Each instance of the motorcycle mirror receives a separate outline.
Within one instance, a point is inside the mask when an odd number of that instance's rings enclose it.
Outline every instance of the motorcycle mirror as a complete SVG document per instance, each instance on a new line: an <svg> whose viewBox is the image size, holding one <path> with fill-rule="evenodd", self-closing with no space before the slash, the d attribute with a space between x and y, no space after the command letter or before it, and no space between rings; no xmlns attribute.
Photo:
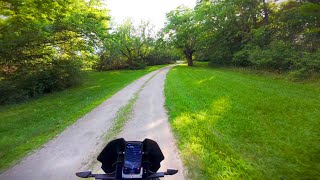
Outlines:
<svg viewBox="0 0 320 180"><path fill-rule="evenodd" d="M179 171L175 169L167 169L167 175L173 175L177 173Z"/></svg>
<svg viewBox="0 0 320 180"><path fill-rule="evenodd" d="M77 171L76 176L83 178L88 178L91 174L92 176L92 172L90 171L87 171L83 172L78 172Z"/></svg>

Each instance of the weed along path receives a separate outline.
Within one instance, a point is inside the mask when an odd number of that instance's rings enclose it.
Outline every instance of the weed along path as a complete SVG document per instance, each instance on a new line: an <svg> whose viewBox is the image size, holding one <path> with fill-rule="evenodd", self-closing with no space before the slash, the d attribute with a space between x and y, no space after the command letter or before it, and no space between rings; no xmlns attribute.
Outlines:
<svg viewBox="0 0 320 180"><path fill-rule="evenodd" d="M92 164L92 160L95 160L98 154L106 144L105 136L112 128L118 112L120 108L127 105L133 97L137 97L136 101L133 107L132 119L128 121L123 130L118 136L123 137L128 140L142 140L146 137L156 140L162 149L166 158L162 164L162 170L171 167L182 169L182 164L178 156L173 137L170 132L167 120L167 115L164 106L164 97L163 90L165 75L170 70L170 66L152 72L137 80L120 91L90 112L68 128L54 139L49 142L40 149L31 154L14 166L6 171L0 174L0 179L8 179L12 180L29 179L35 180L46 179L77 179L75 172L88 169ZM184 178L181 173L179 178ZM175 176L175 180L179 176Z"/></svg>

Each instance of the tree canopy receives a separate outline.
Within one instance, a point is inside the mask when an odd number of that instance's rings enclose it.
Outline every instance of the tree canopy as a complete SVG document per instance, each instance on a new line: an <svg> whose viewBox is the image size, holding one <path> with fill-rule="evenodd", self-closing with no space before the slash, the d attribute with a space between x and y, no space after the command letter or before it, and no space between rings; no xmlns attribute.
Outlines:
<svg viewBox="0 0 320 180"><path fill-rule="evenodd" d="M193 66L193 55L196 50L196 45L198 37L197 30L198 24L195 20L194 12L190 9L186 7L182 6L181 6L174 10L172 11L167 14L167 22L164 31L168 34L176 48L181 49L187 60L189 66Z"/></svg>
<svg viewBox="0 0 320 180"><path fill-rule="evenodd" d="M23 99L47 92L57 89L63 89L77 82L84 59L89 59L95 56L94 52L102 43L106 36L109 22L108 10L101 8L99 1L71 0L67 1L61 0L55 1L43 0L45 1L29 0L8 0L4 1L0 1L0 67L1 73L1 101L19 99Z"/></svg>

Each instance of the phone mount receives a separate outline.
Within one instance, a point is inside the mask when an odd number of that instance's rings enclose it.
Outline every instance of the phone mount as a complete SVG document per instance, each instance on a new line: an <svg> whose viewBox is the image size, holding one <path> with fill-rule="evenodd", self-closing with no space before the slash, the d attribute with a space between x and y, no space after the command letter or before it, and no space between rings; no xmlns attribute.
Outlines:
<svg viewBox="0 0 320 180"><path fill-rule="evenodd" d="M123 138L119 138L109 142L96 159L102 163L101 169L107 174L94 174L90 171L80 172L76 173L77 176L83 178L108 179L123 179L122 170L124 165L124 161L125 149L127 141L126 142ZM147 179L158 178L163 177L167 175L173 175L179 171L174 169L169 169L165 172L157 172L160 167L160 164L164 157L160 148L156 142L150 139L146 139L140 143L144 144L143 145L142 160L142 170L143 168L142 178L138 179Z"/></svg>

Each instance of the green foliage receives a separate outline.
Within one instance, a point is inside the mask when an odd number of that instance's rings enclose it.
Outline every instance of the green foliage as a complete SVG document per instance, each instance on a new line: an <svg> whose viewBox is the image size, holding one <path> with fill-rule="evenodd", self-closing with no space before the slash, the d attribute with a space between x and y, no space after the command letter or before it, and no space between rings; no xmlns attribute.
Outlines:
<svg viewBox="0 0 320 180"><path fill-rule="evenodd" d="M313 72L320 73L320 49L315 53L304 53L301 58L300 61L295 61L295 64L294 64L297 68L298 69L306 68L308 71Z"/></svg>
<svg viewBox="0 0 320 180"><path fill-rule="evenodd" d="M299 56L301 57L297 59L295 59L294 64L295 69L289 73L289 77L290 77L295 80L298 79L303 79L308 78L314 75L315 74L320 74L320 50L319 50L315 53L309 53L305 52Z"/></svg>
<svg viewBox="0 0 320 180"><path fill-rule="evenodd" d="M289 75L294 79L304 79L309 77L313 74L318 74L320 67L319 50L314 53L296 51L295 48L287 44L282 41L272 41L269 45L264 47L263 49L258 46L253 46L255 47L249 45L242 50L235 53L233 59L234 65L239 66L249 66L254 67L260 69L265 69L276 70L279 72L285 72L290 71Z"/></svg>
<svg viewBox="0 0 320 180"><path fill-rule="evenodd" d="M110 41L105 42L104 48L100 56L100 61L95 65L95 69L99 70L122 69L142 69L146 67L146 63L145 61L146 57L150 52L152 48L153 35L152 26L147 22L141 22L136 28L133 24L132 21L128 19L118 26L110 36Z"/></svg>
<svg viewBox="0 0 320 180"><path fill-rule="evenodd" d="M78 84L81 80L82 74L79 70L81 67L81 62L74 60L57 60L50 63L46 63L42 62L33 66L26 66L25 69L9 79L2 80L0 83L0 94L2 95L0 99L0 104L5 103L11 103L23 101L33 97L41 95L41 94L64 89L76 84Z"/></svg>
<svg viewBox="0 0 320 180"><path fill-rule="evenodd" d="M142 22L137 28L133 26L133 23L129 20L127 20L121 25L117 28L114 34L115 40L113 44L121 54L123 56L126 58L129 66L129 68L136 69L140 68L138 67L144 68L143 61L146 56L150 51L151 32L150 27L151 29L150 24L146 22Z"/></svg>
<svg viewBox="0 0 320 180"><path fill-rule="evenodd" d="M167 14L167 18L166 27L165 26L164 31L170 38L170 40L175 47L181 50L185 56L188 62L188 65L191 66L193 65L193 57L195 50L196 52L197 36L197 24L195 20L194 14L192 10L186 7L181 6L174 10L172 11Z"/></svg>
<svg viewBox="0 0 320 180"><path fill-rule="evenodd" d="M76 78L80 72L82 62L95 56L94 51L104 39L107 34L108 21L107 10L100 8L100 2L93 0L89 1L81 0L64 1L60 0L56 1L16 0L0 1L0 73L2 81L0 83L6 90L6 99L0 100L17 100L32 97L44 93L68 87L77 82ZM12 83L11 87L6 86Z"/></svg>
<svg viewBox="0 0 320 180"><path fill-rule="evenodd" d="M172 54L172 51L163 49L161 50L155 50L151 51L151 52L146 58L146 63L149 65L154 65L167 64L174 63L175 61L180 59L180 57L174 54Z"/></svg>
<svg viewBox="0 0 320 180"><path fill-rule="evenodd" d="M249 50L245 48L244 49L235 53L233 57L232 62L235 66L241 66L245 67L253 65L251 64L253 63L249 61L249 52L250 54L250 55L255 52L250 52L252 51L251 49Z"/></svg>
<svg viewBox="0 0 320 180"><path fill-rule="evenodd" d="M250 49L248 60L255 66L267 69L269 68L281 71L285 71L289 70L293 68L293 62L297 57L295 52L293 48L291 48L283 42L281 41L273 41L266 49L262 49L258 47L257 47Z"/></svg>
<svg viewBox="0 0 320 180"><path fill-rule="evenodd" d="M110 34L110 38L104 43L104 47L100 54L100 60L94 65L94 69L99 71L103 70L120 69L142 69L146 67L146 65L154 65L167 64L172 62L179 58L177 56L175 51L170 44L163 40L164 35L160 33L156 36L153 30L153 26L147 22L142 21L138 26L134 26L132 20L126 20L120 25Z"/></svg>
<svg viewBox="0 0 320 180"><path fill-rule="evenodd" d="M298 50L302 50L312 52L316 51L320 46L320 13L319 15L320 7L320 3L312 3L306 2L302 3L294 1L289 1L281 5L277 13L274 13L274 20L273 24L275 28L275 33L277 38L280 38L296 46Z"/></svg>
<svg viewBox="0 0 320 180"><path fill-rule="evenodd" d="M223 1L219 1L212 3L209 1L205 1L198 3L195 9L197 23L198 21L200 25L199 29L200 29L198 36L203 37L199 39L199 45L202 47L199 53L201 53L210 58L211 64L220 65L232 65L233 54L239 50L240 50L246 40L247 36L246 34L250 31L251 28L257 26L259 18L261 19L260 14L257 8L258 2L256 1L245 0L241 1L232 1L227 0Z"/></svg>
<svg viewBox="0 0 320 180"><path fill-rule="evenodd" d="M152 46L153 47L150 52L146 57L146 62L148 65L167 64L175 62L175 61L180 59L179 53L177 51L170 43L164 40L164 34L159 34L156 40L157 41L153 41Z"/></svg>
<svg viewBox="0 0 320 180"><path fill-rule="evenodd" d="M196 60L209 61L211 65L255 67L261 69L267 69L276 70L282 72L294 71L299 72L309 72L304 74L318 73L314 69L318 69L317 62L314 62L310 56L316 56L320 46L320 3L312 1L288 1L281 3L269 3L264 0L260 1L252 0L230 0L206 1L198 1L194 10L179 7L167 15L167 23L165 31L170 35L170 40L184 51L189 48L195 51Z"/></svg>
<svg viewBox="0 0 320 180"><path fill-rule="evenodd" d="M178 141L179 148L191 179L300 179L316 179L320 176L319 155L320 146L318 142L320 135L318 128L320 124L320 105L319 86L290 82L242 70L234 71L227 69L216 69L208 68L206 64L195 63L195 67L179 66L175 67L168 73L165 85L166 105L169 112L170 122Z"/></svg>

